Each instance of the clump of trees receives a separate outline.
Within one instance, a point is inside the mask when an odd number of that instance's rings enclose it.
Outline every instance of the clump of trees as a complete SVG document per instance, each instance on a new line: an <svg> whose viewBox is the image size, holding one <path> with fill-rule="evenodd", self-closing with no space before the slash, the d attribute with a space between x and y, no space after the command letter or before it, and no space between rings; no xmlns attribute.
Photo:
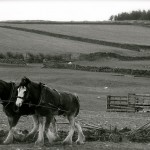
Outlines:
<svg viewBox="0 0 150 150"><path fill-rule="evenodd" d="M150 10L146 11L145 10L141 11L142 10L136 10L138 11L133 11L129 13L127 12L123 12L116 15L114 15L110 16L109 20L114 21L112 20L116 21L131 20L150 20Z"/></svg>

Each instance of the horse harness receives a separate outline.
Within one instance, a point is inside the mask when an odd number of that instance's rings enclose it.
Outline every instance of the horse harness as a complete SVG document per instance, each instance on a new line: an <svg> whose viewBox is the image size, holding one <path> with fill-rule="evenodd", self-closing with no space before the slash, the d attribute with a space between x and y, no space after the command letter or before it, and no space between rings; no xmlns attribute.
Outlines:
<svg viewBox="0 0 150 150"><path fill-rule="evenodd" d="M55 91L59 94L59 105L60 103L59 107L56 106L51 103L48 103L49 106L45 106L41 105L43 100L45 99L45 92L46 88L48 90L50 89L44 84L40 82L39 85L40 83L40 92L39 103L37 104L32 104L31 102L27 103L23 103L30 106L28 107L33 107L31 106L38 107L42 107L52 109L57 111L57 112L61 111L65 113L65 112L69 112L66 110L61 109L61 105L60 94L56 89L51 89ZM14 103L16 102L11 99L15 98L20 98L24 100L24 97L16 96L17 95L13 96L15 93L16 95L15 87L15 83L13 82L11 82L12 86L10 97L8 100L2 100L1 98L2 103L4 102L8 102L6 106L5 105L5 109L10 103ZM19 106L18 109L14 112L19 112Z"/></svg>
<svg viewBox="0 0 150 150"><path fill-rule="evenodd" d="M58 94L59 98L58 100L59 100L58 104L59 102L59 106L55 106L55 105L49 102L48 105L50 106L46 107L54 110L56 110L59 114L60 111L66 113L64 112L69 112L67 111L62 109L61 106L62 106L61 101L61 96L59 92L55 89L51 89L44 84L42 83L40 83L41 90L40 94L39 103L36 107L40 107L39 106L41 107L41 105L44 101L45 103L46 90L52 90L56 92Z"/></svg>

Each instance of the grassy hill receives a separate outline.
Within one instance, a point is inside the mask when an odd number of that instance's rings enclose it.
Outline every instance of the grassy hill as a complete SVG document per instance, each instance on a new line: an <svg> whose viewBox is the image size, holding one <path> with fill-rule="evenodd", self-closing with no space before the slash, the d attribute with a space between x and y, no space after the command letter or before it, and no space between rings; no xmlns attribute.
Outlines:
<svg viewBox="0 0 150 150"><path fill-rule="evenodd" d="M56 33L69 35L82 37L95 39L99 40L103 40L113 42L123 43L134 44L150 45L149 41L150 37L150 32L149 28L143 26L135 25L122 25L102 24L59 24L18 24L12 23L14 24L9 23L8 25L24 28L33 29L50 32Z"/></svg>
<svg viewBox="0 0 150 150"><path fill-rule="evenodd" d="M131 51L120 48L115 48L113 47L100 45L85 43L78 41L72 41L64 39L54 38L55 37L50 37L43 35L21 31L19 31L11 29L0 28L0 52L7 52L7 51L24 53L28 52L35 53L42 53L47 54L45 53L54 54L68 53L82 53L103 52L113 52L121 54L129 54L133 55L136 53Z"/></svg>
<svg viewBox="0 0 150 150"><path fill-rule="evenodd" d="M111 53L118 54L122 56L137 57L143 57L150 56L150 49L141 49L138 51L115 47L115 45L111 46L107 46L107 42L106 45L101 45L101 43L96 43L92 42L84 41L84 38L89 38L93 40L99 40L113 42L117 43L119 46L119 43L124 43L129 44L132 48L132 44L147 46L150 46L149 41L150 35L150 31L148 27L134 25L132 24L125 25L115 24L56 24L52 24L38 23L34 22L34 24L26 23L0 23L0 25L7 25L8 28L0 28L0 52L8 52L8 51L12 52L29 53L27 52L34 53L40 53L54 55L58 54L73 53L82 53L86 54L100 52ZM106 59L101 57L99 60L87 61L81 61L77 63L83 65L98 66L121 67L125 68L148 69L149 71L149 59L140 61L140 62L135 59L134 61L125 61L114 59L111 57L107 57ZM75 38L74 37L79 37L79 40ZM69 39L71 36L73 39Z"/></svg>

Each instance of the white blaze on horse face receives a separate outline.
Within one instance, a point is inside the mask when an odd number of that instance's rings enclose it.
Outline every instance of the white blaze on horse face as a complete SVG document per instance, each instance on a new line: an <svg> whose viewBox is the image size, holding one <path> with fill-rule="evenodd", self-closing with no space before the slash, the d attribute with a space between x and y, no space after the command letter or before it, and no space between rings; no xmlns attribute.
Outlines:
<svg viewBox="0 0 150 150"><path fill-rule="evenodd" d="M21 106L23 102L24 92L26 91L26 87L22 87L22 85L19 89L18 87L18 96L17 97L16 104L18 107L22 107Z"/></svg>

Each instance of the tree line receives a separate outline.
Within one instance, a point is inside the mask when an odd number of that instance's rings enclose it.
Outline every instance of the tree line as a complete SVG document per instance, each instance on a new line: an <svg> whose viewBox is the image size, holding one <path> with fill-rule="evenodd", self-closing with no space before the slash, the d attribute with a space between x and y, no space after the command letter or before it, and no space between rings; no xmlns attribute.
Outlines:
<svg viewBox="0 0 150 150"><path fill-rule="evenodd" d="M130 20L150 20L150 10L146 11L144 10L140 11L142 10L136 10L138 11L133 11L129 13L127 12L123 12L116 15L114 15L110 16L109 20L113 21L117 21Z"/></svg>

